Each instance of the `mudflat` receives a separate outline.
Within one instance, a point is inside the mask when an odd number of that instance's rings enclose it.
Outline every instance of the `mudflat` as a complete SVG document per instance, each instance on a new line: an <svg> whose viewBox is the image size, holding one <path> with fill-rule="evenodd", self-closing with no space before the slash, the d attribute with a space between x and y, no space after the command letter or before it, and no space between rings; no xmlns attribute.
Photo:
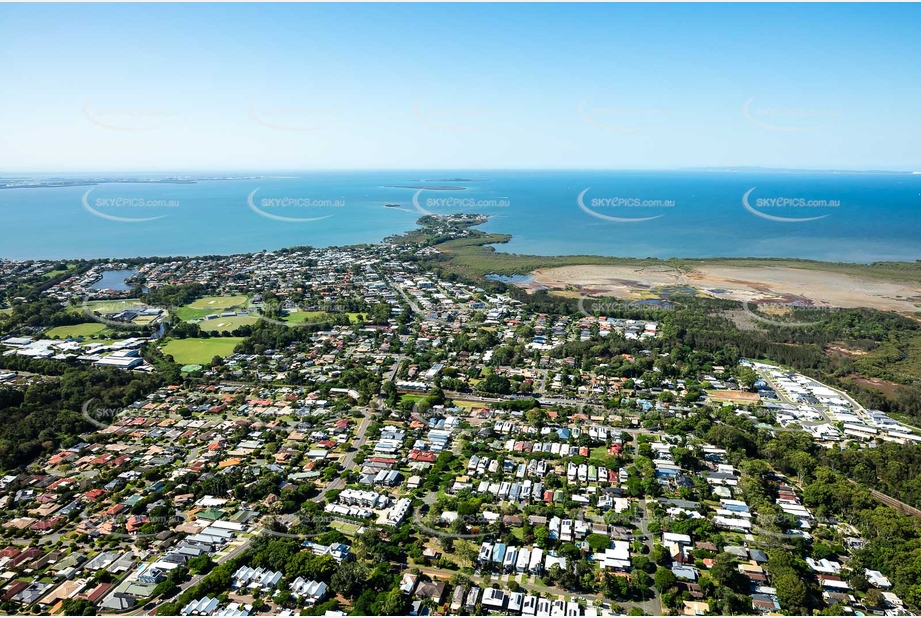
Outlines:
<svg viewBox="0 0 921 618"><path fill-rule="evenodd" d="M908 313L921 310L921 284L855 276L847 274L789 267L756 266L740 267L704 264L693 268L676 268L665 265L646 266L582 265L534 270L530 287L545 287L552 290L578 289L582 295L611 296L627 299L636 299L660 296L662 291L685 288L703 296L741 301L798 303L821 307L857 308L864 307Z"/></svg>

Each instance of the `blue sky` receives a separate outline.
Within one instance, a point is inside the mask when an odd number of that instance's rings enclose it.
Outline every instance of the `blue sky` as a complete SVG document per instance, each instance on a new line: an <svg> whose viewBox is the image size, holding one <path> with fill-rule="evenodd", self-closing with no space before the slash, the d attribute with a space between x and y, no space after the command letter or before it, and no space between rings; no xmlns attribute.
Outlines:
<svg viewBox="0 0 921 618"><path fill-rule="evenodd" d="M648 4L474 4L92 5L1 5L0 10L0 80L0 173L24 171L84 171L565 168L646 169L717 166L759 166L795 168L921 170L921 123L917 119L921 90L921 8L917 5L748 4L730 5Z"/></svg>

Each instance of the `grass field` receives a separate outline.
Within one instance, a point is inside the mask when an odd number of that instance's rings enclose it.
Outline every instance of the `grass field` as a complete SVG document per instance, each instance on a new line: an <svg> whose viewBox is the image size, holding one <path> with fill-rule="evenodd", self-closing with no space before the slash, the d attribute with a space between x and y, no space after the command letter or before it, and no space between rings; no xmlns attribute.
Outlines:
<svg viewBox="0 0 921 618"><path fill-rule="evenodd" d="M215 314L219 314L223 311L234 308L240 308L246 305L248 298L245 296L222 297L214 296L199 299L185 306L177 308L173 311L178 318L184 321L200 320L209 315Z"/></svg>
<svg viewBox="0 0 921 618"><path fill-rule="evenodd" d="M238 327L246 325L251 325L257 322L260 318L253 316L236 316L234 317L220 318L209 320L200 321L199 326L202 330L211 332L215 331L220 332L227 331L232 332Z"/></svg>
<svg viewBox="0 0 921 618"><path fill-rule="evenodd" d="M98 301L90 301L85 304L86 308L91 311L98 314L113 313L121 311L131 307L141 306L143 303L136 299L127 299L123 300L118 300L110 301L106 300ZM69 312L83 312L84 308L84 303L68 307Z"/></svg>
<svg viewBox="0 0 921 618"><path fill-rule="evenodd" d="M187 306L194 309L208 309L213 310L224 310L245 305L248 300L246 296L215 296L211 297L206 297L196 300Z"/></svg>
<svg viewBox="0 0 921 618"><path fill-rule="evenodd" d="M147 306L138 299L127 299L123 300L111 300L91 301L68 307L68 311L72 313L84 313L84 307L88 310L100 316L109 313L116 313L120 311L134 307ZM132 321L133 324L141 326L151 323L157 316L139 316Z"/></svg>
<svg viewBox="0 0 921 618"><path fill-rule="evenodd" d="M292 323L303 323L311 321L320 321L327 315L326 312L318 311L301 311L297 312L289 313L285 321Z"/></svg>
<svg viewBox="0 0 921 618"><path fill-rule="evenodd" d="M464 400L459 400L455 399L453 401L455 405L461 408L466 409L471 409L487 407L485 403L481 402L468 401Z"/></svg>
<svg viewBox="0 0 921 618"><path fill-rule="evenodd" d="M606 446L601 446L590 449L589 459L605 459L608 455Z"/></svg>
<svg viewBox="0 0 921 618"><path fill-rule="evenodd" d="M216 356L224 357L230 355L236 346L244 340L242 337L216 337L207 339L175 339L170 341L162 347L163 354L172 356L175 361L180 364L200 364L207 365Z"/></svg>
<svg viewBox="0 0 921 618"><path fill-rule="evenodd" d="M233 331L237 326L254 323L259 319L255 313L251 316L240 316L204 321L205 316L216 314L229 309L238 308L246 304L248 299L244 296L236 296L232 297L208 297L200 299L188 305L178 308L172 311L182 321L196 321L200 320L199 325L203 330L212 331ZM299 324L324 321L330 314L323 311L301 311L288 314L284 321L291 324ZM356 312L347 313L350 323L357 323L357 316L364 314ZM230 327L216 326L221 322L227 323Z"/></svg>
<svg viewBox="0 0 921 618"><path fill-rule="evenodd" d="M357 532L360 526L356 524L336 520L329 523L330 527L339 531L348 536L354 536Z"/></svg>
<svg viewBox="0 0 921 618"><path fill-rule="evenodd" d="M58 338L65 339L69 337L76 338L80 337L87 338L92 338L108 328L104 324L96 322L89 322L80 324L56 327L47 331L46 334L49 338Z"/></svg>
<svg viewBox="0 0 921 618"><path fill-rule="evenodd" d="M332 314L321 311L301 311L288 314L286 321L295 324L309 322L317 322L322 321ZM357 322L357 317L364 314L356 312L350 312L345 315L347 315L351 324Z"/></svg>
<svg viewBox="0 0 921 618"><path fill-rule="evenodd" d="M42 276L44 279L48 279L62 275L66 273L70 270L69 266L67 270L58 269L50 271Z"/></svg>
<svg viewBox="0 0 921 618"><path fill-rule="evenodd" d="M171 312L182 321L197 321L202 320L205 316L216 313L216 311L208 309L194 309L187 306L172 309Z"/></svg>

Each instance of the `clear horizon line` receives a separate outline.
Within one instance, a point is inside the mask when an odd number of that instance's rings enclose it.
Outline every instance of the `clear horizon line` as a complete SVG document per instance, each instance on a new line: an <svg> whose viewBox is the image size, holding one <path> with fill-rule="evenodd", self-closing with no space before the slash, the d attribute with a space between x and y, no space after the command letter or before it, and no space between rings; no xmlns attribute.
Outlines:
<svg viewBox="0 0 921 618"><path fill-rule="evenodd" d="M365 167L267 168L199 168L97 169L64 170L60 169L0 170L0 179L6 176L29 174L138 174L160 173L195 174L264 173L358 172L480 172L513 171L607 171L611 172L656 171L662 172L671 171L746 170L868 173L903 173L910 174L920 172L913 168L896 169L890 168L837 168L785 167L742 165L702 165L698 166L664 167L491 167L455 167L449 168L401 167Z"/></svg>

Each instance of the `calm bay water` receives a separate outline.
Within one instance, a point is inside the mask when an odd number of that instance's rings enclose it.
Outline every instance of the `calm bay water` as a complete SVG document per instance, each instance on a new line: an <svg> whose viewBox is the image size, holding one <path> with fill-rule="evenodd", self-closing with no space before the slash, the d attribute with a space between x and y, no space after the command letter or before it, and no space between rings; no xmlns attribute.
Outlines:
<svg viewBox="0 0 921 618"><path fill-rule="evenodd" d="M480 230L514 235L510 243L497 247L501 251L547 255L584 254L635 257L790 257L853 262L921 259L921 175L729 171L639 172L560 171L386 172L326 172L247 180L200 181L193 184L102 184L95 187L0 189L0 221L5 232L0 239L0 259L207 255L269 250L296 245L327 246L377 242L388 235L408 231L425 211L435 213L476 212L492 216ZM421 186L445 188L416 193Z"/></svg>

